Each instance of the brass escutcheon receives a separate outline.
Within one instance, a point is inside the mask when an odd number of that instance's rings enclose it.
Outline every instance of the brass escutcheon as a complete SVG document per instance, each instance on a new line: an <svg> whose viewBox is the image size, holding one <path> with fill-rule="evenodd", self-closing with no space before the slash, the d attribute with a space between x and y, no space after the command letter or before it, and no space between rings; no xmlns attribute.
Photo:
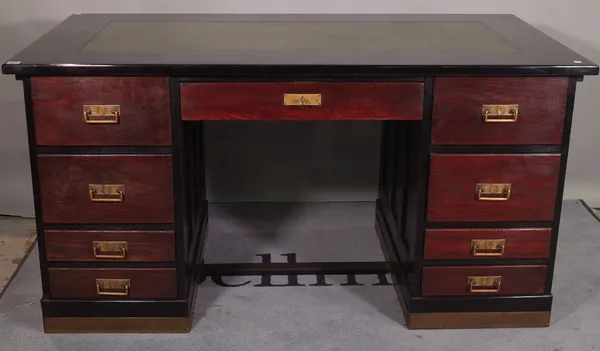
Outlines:
<svg viewBox="0 0 600 351"><path fill-rule="evenodd" d="M127 242L121 241L93 241L93 251L95 259L122 259L126 258L127 252Z"/></svg>
<svg viewBox="0 0 600 351"><path fill-rule="evenodd" d="M284 94L284 106L321 106L321 94Z"/></svg>
<svg viewBox="0 0 600 351"><path fill-rule="evenodd" d="M509 200L511 193L512 189L512 185L509 183L477 183L475 192L477 200L484 201L504 201Z"/></svg>
<svg viewBox="0 0 600 351"><path fill-rule="evenodd" d="M496 293L500 291L502 276L468 276L469 293Z"/></svg>
<svg viewBox="0 0 600 351"><path fill-rule="evenodd" d="M124 184L89 184L88 187L89 192L89 196L92 202L124 202Z"/></svg>
<svg viewBox="0 0 600 351"><path fill-rule="evenodd" d="M84 119L85 123L90 124L115 124L119 123L120 113L120 105L83 105L83 111Z"/></svg>
<svg viewBox="0 0 600 351"><path fill-rule="evenodd" d="M102 296L128 296L129 294L131 284L130 283L130 279L96 279L96 289L97 295Z"/></svg>
<svg viewBox="0 0 600 351"><path fill-rule="evenodd" d="M482 105L482 111L483 121L486 123L513 123L518 121L518 116L519 104L510 104L508 105Z"/></svg>
<svg viewBox="0 0 600 351"><path fill-rule="evenodd" d="M471 239L471 249L472 255L476 257L495 256L502 256L504 252L505 248L505 239Z"/></svg>

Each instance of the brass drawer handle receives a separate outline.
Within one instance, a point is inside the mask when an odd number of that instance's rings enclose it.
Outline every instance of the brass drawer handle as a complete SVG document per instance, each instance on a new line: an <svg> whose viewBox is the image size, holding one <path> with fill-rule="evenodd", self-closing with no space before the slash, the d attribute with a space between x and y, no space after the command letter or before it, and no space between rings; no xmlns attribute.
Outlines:
<svg viewBox="0 0 600 351"><path fill-rule="evenodd" d="M130 279L96 279L96 289L97 295L102 296L129 296L130 288Z"/></svg>
<svg viewBox="0 0 600 351"><path fill-rule="evenodd" d="M119 241L93 241L93 251L95 259L125 259L127 254L127 242Z"/></svg>
<svg viewBox="0 0 600 351"><path fill-rule="evenodd" d="M517 122L518 118L518 114L519 104L512 104L510 105L483 105L482 108L483 121L486 123L512 123Z"/></svg>
<svg viewBox="0 0 600 351"><path fill-rule="evenodd" d="M472 239L471 242L471 246L472 256L478 257L501 256L503 255L505 248L505 239L496 239L492 240L480 239Z"/></svg>
<svg viewBox="0 0 600 351"><path fill-rule="evenodd" d="M500 291L502 276L472 276L468 277L469 291L471 293L496 293Z"/></svg>
<svg viewBox="0 0 600 351"><path fill-rule="evenodd" d="M478 183L476 186L476 196L477 200L482 201L506 201L510 199L512 186L510 183Z"/></svg>
<svg viewBox="0 0 600 351"><path fill-rule="evenodd" d="M108 202L119 203L124 201L124 184L89 184L88 188L89 190L89 197L92 202Z"/></svg>
<svg viewBox="0 0 600 351"><path fill-rule="evenodd" d="M85 123L90 124L115 124L119 123L120 113L120 105L83 105L83 111L84 119Z"/></svg>
<svg viewBox="0 0 600 351"><path fill-rule="evenodd" d="M321 94L284 94L284 106L321 106Z"/></svg>

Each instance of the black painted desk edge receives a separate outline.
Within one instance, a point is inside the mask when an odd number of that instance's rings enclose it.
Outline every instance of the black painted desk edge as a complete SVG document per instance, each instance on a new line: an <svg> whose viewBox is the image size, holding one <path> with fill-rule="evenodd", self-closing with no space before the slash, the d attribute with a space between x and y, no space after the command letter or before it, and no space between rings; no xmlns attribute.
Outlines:
<svg viewBox="0 0 600 351"><path fill-rule="evenodd" d="M211 76L266 75L310 76L321 75L410 76L479 75L502 76L572 76L595 75L599 73L598 65L580 55L513 15L505 14L490 15L424 14L324 15L275 15L159 14L73 14L8 61L2 67L2 73L19 76L69 76L82 75L91 76L114 75L168 75L172 76L199 75ZM521 50L517 53L471 52L289 52L229 52L109 53L86 52L79 50L111 21L330 21L334 22L363 21L480 21Z"/></svg>

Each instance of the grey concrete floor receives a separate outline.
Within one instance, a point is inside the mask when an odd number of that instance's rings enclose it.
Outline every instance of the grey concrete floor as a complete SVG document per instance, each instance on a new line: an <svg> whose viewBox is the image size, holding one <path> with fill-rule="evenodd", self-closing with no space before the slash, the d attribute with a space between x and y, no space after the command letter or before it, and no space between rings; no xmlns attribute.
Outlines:
<svg viewBox="0 0 600 351"><path fill-rule="evenodd" d="M0 297L7 285L35 241L35 220L18 217L0 216Z"/></svg>

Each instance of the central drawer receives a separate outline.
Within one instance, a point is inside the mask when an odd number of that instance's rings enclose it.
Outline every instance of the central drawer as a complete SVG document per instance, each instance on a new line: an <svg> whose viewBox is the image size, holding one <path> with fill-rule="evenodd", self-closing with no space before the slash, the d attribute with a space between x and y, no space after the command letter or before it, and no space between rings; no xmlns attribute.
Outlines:
<svg viewBox="0 0 600 351"><path fill-rule="evenodd" d="M323 82L280 82L276 83L258 82L194 82L181 84L181 114L183 120L338 120L342 119L359 120L419 120L423 118L423 82L357 82L353 83Z"/></svg>
<svg viewBox="0 0 600 351"><path fill-rule="evenodd" d="M171 155L38 155L38 172L41 194L42 217L45 223L172 223L174 219L173 192L173 177Z"/></svg>

